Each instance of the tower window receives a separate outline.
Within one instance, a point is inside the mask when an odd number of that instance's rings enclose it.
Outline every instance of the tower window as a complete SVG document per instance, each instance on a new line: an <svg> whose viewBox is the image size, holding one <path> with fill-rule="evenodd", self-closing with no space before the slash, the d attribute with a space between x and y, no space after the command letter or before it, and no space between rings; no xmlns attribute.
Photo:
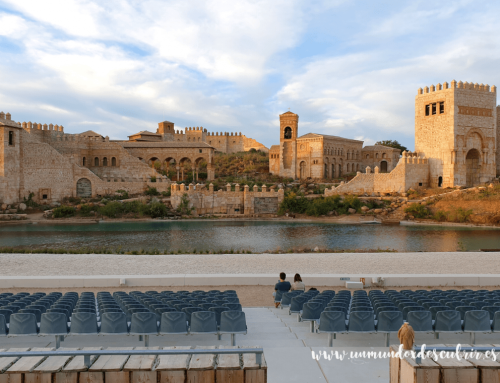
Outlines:
<svg viewBox="0 0 500 383"><path fill-rule="evenodd" d="M14 133L13 131L9 131L9 145L12 146L14 145Z"/></svg>
<svg viewBox="0 0 500 383"><path fill-rule="evenodd" d="M292 137L292 129L290 127L286 127L284 131L284 139L291 139Z"/></svg>
<svg viewBox="0 0 500 383"><path fill-rule="evenodd" d="M426 105L425 108L425 115L428 116L430 115L430 105Z"/></svg>
<svg viewBox="0 0 500 383"><path fill-rule="evenodd" d="M82 161L82 165L85 166L86 164L86 157L83 157Z"/></svg>
<svg viewBox="0 0 500 383"><path fill-rule="evenodd" d="M444 112L444 102L440 102L439 105L440 103L440 114L443 114Z"/></svg>
<svg viewBox="0 0 500 383"><path fill-rule="evenodd" d="M435 115L437 112L437 105L438 104L434 103L432 105L432 115Z"/></svg>
<svg viewBox="0 0 500 383"><path fill-rule="evenodd" d="M112 166L116 166L116 158L114 157L112 157L112 161L111 162Z"/></svg>

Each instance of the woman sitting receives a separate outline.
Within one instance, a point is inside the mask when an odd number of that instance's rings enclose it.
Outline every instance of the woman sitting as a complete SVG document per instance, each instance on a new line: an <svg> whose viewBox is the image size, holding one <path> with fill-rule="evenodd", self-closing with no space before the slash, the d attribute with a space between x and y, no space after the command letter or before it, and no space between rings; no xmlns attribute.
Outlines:
<svg viewBox="0 0 500 383"><path fill-rule="evenodd" d="M291 288L292 291L296 290L305 291L305 285L302 281L300 274L296 273L294 277L294 282Z"/></svg>

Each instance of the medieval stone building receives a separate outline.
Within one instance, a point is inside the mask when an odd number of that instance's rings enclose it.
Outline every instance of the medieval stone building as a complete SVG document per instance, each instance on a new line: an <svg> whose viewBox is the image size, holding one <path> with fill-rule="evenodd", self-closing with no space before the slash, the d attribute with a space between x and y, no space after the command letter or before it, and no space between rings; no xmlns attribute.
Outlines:
<svg viewBox="0 0 500 383"><path fill-rule="evenodd" d="M440 187L473 186L491 181L499 175L500 151L499 147L500 141L498 128L500 121L500 108L497 104L497 90L495 86L452 81L450 84L446 83L419 89L415 101L415 152L404 152L396 166L390 173L382 174L379 167L367 167L365 173L358 173L356 177L349 182L325 191L325 195L351 193L394 192L404 192L410 188L429 187Z"/></svg>
<svg viewBox="0 0 500 383"><path fill-rule="evenodd" d="M396 165L399 160L400 150L380 145L370 146L363 148L363 141L322 134L310 133L298 137L298 124L299 116L289 111L280 116L280 145L274 145L269 149L270 173L295 179L314 178L337 178L343 175L363 171L368 166L379 166L382 172L390 172Z"/></svg>

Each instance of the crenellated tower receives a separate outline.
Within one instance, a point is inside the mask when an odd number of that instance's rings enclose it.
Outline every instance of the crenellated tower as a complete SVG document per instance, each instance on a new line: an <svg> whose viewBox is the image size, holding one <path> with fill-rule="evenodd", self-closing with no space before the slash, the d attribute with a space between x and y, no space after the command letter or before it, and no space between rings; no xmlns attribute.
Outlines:
<svg viewBox="0 0 500 383"><path fill-rule="evenodd" d="M419 89L415 101L415 149L429 159L430 171L430 187L472 186L489 181L496 176L497 124L496 87L488 85L458 82L454 80L450 84L446 83Z"/></svg>

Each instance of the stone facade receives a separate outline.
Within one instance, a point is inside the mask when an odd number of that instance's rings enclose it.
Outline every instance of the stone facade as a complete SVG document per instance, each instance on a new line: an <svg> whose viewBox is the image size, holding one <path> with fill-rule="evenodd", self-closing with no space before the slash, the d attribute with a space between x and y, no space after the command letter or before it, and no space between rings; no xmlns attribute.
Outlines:
<svg viewBox="0 0 500 383"><path fill-rule="evenodd" d="M314 178L338 178L346 174L353 174L359 171L363 171L368 166L383 166L384 172L390 172L396 165L399 159L400 150L379 145L363 147L363 141L322 134L310 133L298 137L298 124L299 116L289 111L280 116L280 145L273 145L269 151L269 167L270 173L295 179Z"/></svg>
<svg viewBox="0 0 500 383"><path fill-rule="evenodd" d="M500 107L496 105L496 87L492 86L452 81L451 84L445 83L419 89L415 102L415 153L405 152L395 168L389 174L381 174L377 165L373 174L368 166L366 174L358 173L356 177L348 183L325 191L326 195L350 193L395 192L404 192L410 188L427 187L441 187L472 186L491 181L499 173L500 153L499 147L500 141L498 126L500 122ZM393 163L396 163L396 153L388 154L393 157ZM374 148L373 153L380 153L379 148ZM364 159L372 161L373 157ZM368 147L363 150L368 153Z"/></svg>
<svg viewBox="0 0 500 383"><path fill-rule="evenodd" d="M497 123L496 87L481 84L465 83L453 81L449 84L445 83L419 89L415 101L415 150L429 159L430 171L430 187L453 187L458 185L471 186L489 181L497 175L496 165Z"/></svg>
<svg viewBox="0 0 500 383"><path fill-rule="evenodd" d="M178 158L179 168L187 161L191 161L195 164L202 160L207 163L208 178L213 179L213 160L214 148L205 143L179 143L172 140L155 143L130 141L113 141L94 132L90 131L79 134L65 134L63 126L34 123L20 123L12 120L10 114L0 113L0 203L15 203L29 197L30 192L34 194L33 199L39 203L49 203L61 200L66 197L87 196L95 197L114 193L118 190L125 190L131 193L140 193L150 186L154 186L160 191L168 191L170 187L170 180L156 172L144 159L151 154L163 158Z"/></svg>
<svg viewBox="0 0 500 383"><path fill-rule="evenodd" d="M416 153L404 152L395 169L388 173L381 173L378 167L375 167L373 173L371 168L367 167L365 173L358 172L355 178L347 183L342 182L338 187L332 186L331 189L325 189L325 196L337 194L350 194L406 192L410 187L415 189L429 186L428 182L429 178L429 166L428 159L422 158Z"/></svg>
<svg viewBox="0 0 500 383"><path fill-rule="evenodd" d="M397 149L381 145L373 145L371 146L365 146L362 151L362 168L370 167L371 169L375 169L375 167L378 167L380 173L388 173L392 171L397 165L400 159L401 151Z"/></svg>
<svg viewBox="0 0 500 383"><path fill-rule="evenodd" d="M278 189L268 190L264 184L260 192L256 185L251 192L247 185L241 186L236 184L233 192L232 187L229 183L224 190L214 191L214 187L211 183L207 189L204 185L195 185L191 184L186 187L184 184L171 184L171 201L172 207L176 209L181 205L182 197L186 194L189 201L189 207L194 209L193 214L217 214L240 215L269 214L276 214L278 210L279 204L284 200L284 189Z"/></svg>

